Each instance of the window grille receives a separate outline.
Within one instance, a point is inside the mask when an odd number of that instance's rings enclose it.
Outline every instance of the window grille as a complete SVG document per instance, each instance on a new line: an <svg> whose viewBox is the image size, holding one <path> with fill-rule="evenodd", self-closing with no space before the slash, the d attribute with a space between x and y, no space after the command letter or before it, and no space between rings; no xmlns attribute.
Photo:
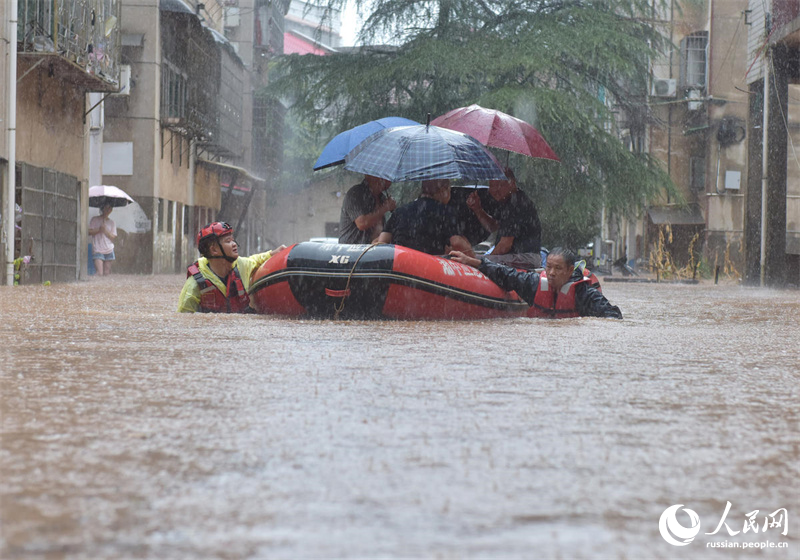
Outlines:
<svg viewBox="0 0 800 560"><path fill-rule="evenodd" d="M681 77L682 85L687 88L706 88L708 39L707 32L703 31L686 37L681 41Z"/></svg>
<svg viewBox="0 0 800 560"><path fill-rule="evenodd" d="M186 109L188 97L187 78L175 65L166 60L162 60L162 64L161 118L176 118L181 119L185 118L187 113Z"/></svg>
<svg viewBox="0 0 800 560"><path fill-rule="evenodd" d="M17 5L17 49L22 52L53 53L70 61L84 70L108 82L116 82L119 76L120 26L121 4L119 0L20 0Z"/></svg>

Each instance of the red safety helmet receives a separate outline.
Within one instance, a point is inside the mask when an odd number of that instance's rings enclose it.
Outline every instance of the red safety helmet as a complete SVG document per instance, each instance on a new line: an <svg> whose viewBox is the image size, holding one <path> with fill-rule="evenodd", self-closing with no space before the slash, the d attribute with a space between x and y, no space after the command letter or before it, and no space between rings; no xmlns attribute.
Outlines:
<svg viewBox="0 0 800 560"><path fill-rule="evenodd" d="M201 229L198 233L196 239L196 246L200 247L201 242L206 239L214 239L219 240L222 236L233 233L233 229L231 225L225 222L212 222Z"/></svg>

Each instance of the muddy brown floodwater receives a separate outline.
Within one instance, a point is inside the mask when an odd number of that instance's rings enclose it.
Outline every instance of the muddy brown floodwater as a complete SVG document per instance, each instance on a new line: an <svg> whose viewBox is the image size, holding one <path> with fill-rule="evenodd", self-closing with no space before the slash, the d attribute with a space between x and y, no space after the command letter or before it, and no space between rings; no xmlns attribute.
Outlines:
<svg viewBox="0 0 800 560"><path fill-rule="evenodd" d="M0 287L0 438L0 558L11 559L422 557L429 558L800 558L800 292L705 285L605 284L605 293L624 311L625 321L510 319L468 322L335 322L260 316L181 315L174 312L183 278L118 276L74 285ZM668 543L658 525L665 509L675 504L695 512L700 528L682 508L662 524L677 546Z"/></svg>

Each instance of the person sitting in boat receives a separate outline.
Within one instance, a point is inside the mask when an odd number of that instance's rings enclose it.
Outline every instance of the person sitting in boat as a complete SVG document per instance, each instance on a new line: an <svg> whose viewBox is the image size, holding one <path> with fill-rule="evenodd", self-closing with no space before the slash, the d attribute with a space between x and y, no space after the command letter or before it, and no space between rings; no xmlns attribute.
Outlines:
<svg viewBox="0 0 800 560"><path fill-rule="evenodd" d="M345 196L340 215L340 230L339 243L346 244L369 244L376 240L383 229L385 222L385 214L395 210L396 202L385 192L391 185L391 181L366 174L361 183L350 188Z"/></svg>
<svg viewBox="0 0 800 560"><path fill-rule="evenodd" d="M492 232L492 227L496 228L496 222L491 218L492 208L495 203L494 199L489 195L488 188L482 187L463 186L463 187L451 187L451 198L448 204L455 212L457 217L458 233L467 239L473 247L486 240Z"/></svg>
<svg viewBox="0 0 800 560"><path fill-rule="evenodd" d="M392 243L434 255L444 255L452 249L474 256L474 252L468 240L457 234L457 217L453 210L447 205L451 195L450 179L422 180L422 191L420 197L413 201L396 209L388 221L385 229L377 240L382 243Z"/></svg>
<svg viewBox="0 0 800 560"><path fill-rule="evenodd" d="M180 295L178 308L178 312L205 312L238 313L252 312L248 292L252 275L259 267L276 253L285 248L283 245L276 249L248 257L239 257L238 246L234 238L233 229L229 224L222 222L213 222L201 229L196 238L197 247L202 257L187 268L187 277Z"/></svg>
<svg viewBox="0 0 800 560"><path fill-rule="evenodd" d="M541 267L541 226L536 206L524 192L518 188L514 172L511 168L505 168L505 174L509 180L494 180L489 182L489 195L498 203L490 216L484 209L476 192L467 199L467 203L483 226L490 232L497 231L497 241L490 254L485 256L491 261L502 263L517 268L532 269Z"/></svg>
<svg viewBox="0 0 800 560"><path fill-rule="evenodd" d="M531 306L528 316L552 318L559 318L583 316L623 319L619 308L610 304L600 291L593 287L580 269L575 267L576 257L574 253L566 249L558 247L551 250L548 254L545 271L541 273L521 271L505 265L492 262L486 258L478 259L456 251L450 252L451 260L475 267L505 291L514 291Z"/></svg>

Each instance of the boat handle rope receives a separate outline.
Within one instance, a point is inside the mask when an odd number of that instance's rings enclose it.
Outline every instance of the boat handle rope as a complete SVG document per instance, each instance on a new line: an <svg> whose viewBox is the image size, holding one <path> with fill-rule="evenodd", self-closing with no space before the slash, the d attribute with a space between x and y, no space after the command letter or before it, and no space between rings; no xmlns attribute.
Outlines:
<svg viewBox="0 0 800 560"><path fill-rule="evenodd" d="M343 295L339 303L335 303L334 306L335 311L333 321L338 320L340 313L344 310L346 297L347 298L351 293L349 288L351 279L358 263L367 252L374 247L385 244L380 242L374 242L364 249L357 259L355 261L348 275L346 284L344 290L342 290Z"/></svg>

